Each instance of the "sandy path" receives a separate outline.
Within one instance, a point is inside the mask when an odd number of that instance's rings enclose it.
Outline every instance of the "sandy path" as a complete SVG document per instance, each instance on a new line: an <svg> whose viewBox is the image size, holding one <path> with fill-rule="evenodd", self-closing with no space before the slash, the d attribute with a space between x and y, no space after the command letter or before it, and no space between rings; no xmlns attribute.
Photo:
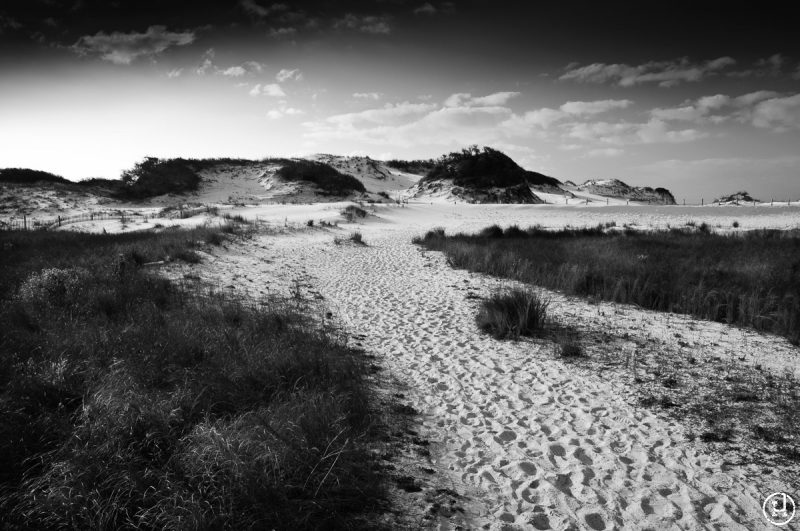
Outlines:
<svg viewBox="0 0 800 531"><path fill-rule="evenodd" d="M761 514L761 494L740 469L722 469L720 460L699 454L686 440L682 428L647 411L627 405L609 383L595 375L583 375L544 352L533 342L500 342L478 333L473 322L477 301L465 297L467 285L485 294L498 282L479 275L449 269L441 255L422 252L410 243L410 232L376 233L368 239L369 247L312 242L297 251L315 287L352 331L366 336L363 346L381 357L385 367L410 385L409 401L423 413L424 435L437 445L435 455L465 486L483 489L490 516L498 527L548 529L647 529L759 529L768 527Z"/></svg>

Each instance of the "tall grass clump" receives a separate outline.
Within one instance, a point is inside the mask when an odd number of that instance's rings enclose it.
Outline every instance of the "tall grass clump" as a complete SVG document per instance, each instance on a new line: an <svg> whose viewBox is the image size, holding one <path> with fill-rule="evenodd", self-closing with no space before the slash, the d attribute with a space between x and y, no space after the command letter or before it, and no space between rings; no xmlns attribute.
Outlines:
<svg viewBox="0 0 800 531"><path fill-rule="evenodd" d="M482 302L476 318L476 325L483 331L499 339L508 338L518 338L522 336L533 336L541 333L546 326L548 301L544 300L535 291L516 288L494 294Z"/></svg>
<svg viewBox="0 0 800 531"><path fill-rule="evenodd" d="M349 205L341 211L341 215L345 217L347 221L352 222L359 218L364 218L368 215L367 211L360 207L355 205Z"/></svg>
<svg viewBox="0 0 800 531"><path fill-rule="evenodd" d="M795 343L800 342L800 232L764 230L724 235L712 233L704 223L697 227L660 232L610 232L601 227L550 231L534 228L523 231L490 227L474 235L460 234L449 236L433 231L413 241L429 249L443 251L453 266L538 285L576 295L638 305L649 309L690 314L698 318L745 326L782 335Z"/></svg>
<svg viewBox="0 0 800 531"><path fill-rule="evenodd" d="M352 527L353 518L370 510L380 492L364 445L372 422L363 359L333 334L312 324L297 303L270 301L257 305L171 283L141 264L177 255L217 240L205 229L194 231L166 231L156 234L94 235L70 233L10 232L0 234L3 253L0 263L0 509L4 529L251 529L255 528L308 529Z"/></svg>

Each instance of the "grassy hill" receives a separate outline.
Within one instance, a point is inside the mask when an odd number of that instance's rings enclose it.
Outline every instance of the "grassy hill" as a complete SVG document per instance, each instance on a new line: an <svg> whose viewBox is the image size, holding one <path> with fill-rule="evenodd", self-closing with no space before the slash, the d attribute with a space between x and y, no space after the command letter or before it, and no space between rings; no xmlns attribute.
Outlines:
<svg viewBox="0 0 800 531"><path fill-rule="evenodd" d="M535 172L525 170L505 154L497 150L487 147L479 148L475 146L442 156L428 173L420 182L425 183L440 180L451 180L453 185L476 190L485 190L491 188L504 188L522 185L551 185L556 186L561 183L557 179Z"/></svg>

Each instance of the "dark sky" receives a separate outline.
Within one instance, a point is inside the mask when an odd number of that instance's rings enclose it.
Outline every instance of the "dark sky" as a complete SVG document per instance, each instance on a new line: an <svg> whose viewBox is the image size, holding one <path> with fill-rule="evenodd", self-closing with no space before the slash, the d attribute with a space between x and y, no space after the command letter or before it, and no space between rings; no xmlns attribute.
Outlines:
<svg viewBox="0 0 800 531"><path fill-rule="evenodd" d="M671 186L688 198L749 186L754 178L765 194L798 194L800 127L800 41L790 8L777 3L690 2L374 1L314 2L246 0L224 2L172 1L12 0L0 3L0 143L0 167L26 165L76 178L98 175L114 177L143 156L261 156L325 151L399 157L431 157L467 144L488 144L502 149L525 166L564 179L618 177L633 183Z"/></svg>

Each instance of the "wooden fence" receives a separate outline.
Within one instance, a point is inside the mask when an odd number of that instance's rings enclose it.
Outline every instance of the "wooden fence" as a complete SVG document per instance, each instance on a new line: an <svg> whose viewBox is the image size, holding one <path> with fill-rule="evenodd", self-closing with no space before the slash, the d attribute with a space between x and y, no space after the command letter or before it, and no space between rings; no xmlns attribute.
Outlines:
<svg viewBox="0 0 800 531"><path fill-rule="evenodd" d="M70 224L83 222L113 220L125 223L132 220L144 220L156 218L163 219L183 219L207 212L216 212L215 207L203 206L188 208L181 208L166 210L151 216L138 212L123 211L119 210L113 211L94 211L71 216L57 216L53 218L31 218L25 215L20 218L13 218L5 220L0 220L0 230L48 230Z"/></svg>

